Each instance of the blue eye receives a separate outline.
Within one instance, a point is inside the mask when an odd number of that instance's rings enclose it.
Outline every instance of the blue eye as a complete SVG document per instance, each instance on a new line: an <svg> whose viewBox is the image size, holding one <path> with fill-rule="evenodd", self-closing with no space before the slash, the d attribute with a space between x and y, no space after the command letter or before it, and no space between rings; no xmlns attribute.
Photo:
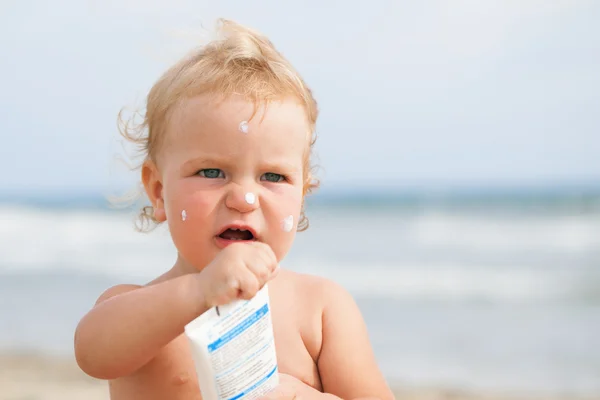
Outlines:
<svg viewBox="0 0 600 400"><path fill-rule="evenodd" d="M283 175L275 173L269 172L267 173L265 173L261 178L261 180L263 180L271 182L280 182L284 180L285 179Z"/></svg>
<svg viewBox="0 0 600 400"><path fill-rule="evenodd" d="M219 169L203 169L198 172L200 176L211 179L222 178L224 177L223 171Z"/></svg>

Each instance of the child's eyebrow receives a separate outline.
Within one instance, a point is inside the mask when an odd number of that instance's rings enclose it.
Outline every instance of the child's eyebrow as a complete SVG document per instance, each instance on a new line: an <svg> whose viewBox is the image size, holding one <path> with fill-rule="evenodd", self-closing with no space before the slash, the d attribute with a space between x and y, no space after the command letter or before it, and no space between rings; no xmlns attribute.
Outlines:
<svg viewBox="0 0 600 400"><path fill-rule="evenodd" d="M196 157L187 161L182 165L182 169L186 169L193 166L204 165L219 165L219 166L231 164L231 160L227 157L218 157L212 156L206 155L208 156L202 156Z"/></svg>
<svg viewBox="0 0 600 400"><path fill-rule="evenodd" d="M272 169L273 170L281 170L285 171L289 173L296 173L300 172L298 166L286 161L280 161L282 162L274 161L264 161L266 162L261 162L261 168L265 169L266 170Z"/></svg>
<svg viewBox="0 0 600 400"><path fill-rule="evenodd" d="M218 156L208 155L206 156L202 156L196 157L187 161L182 165L182 169L186 169L203 165L214 166L227 166L236 165L237 163L229 157L220 157ZM271 161L264 161L260 162L261 169L268 170L282 170L288 173L299 173L301 169L299 166L287 161L269 160Z"/></svg>

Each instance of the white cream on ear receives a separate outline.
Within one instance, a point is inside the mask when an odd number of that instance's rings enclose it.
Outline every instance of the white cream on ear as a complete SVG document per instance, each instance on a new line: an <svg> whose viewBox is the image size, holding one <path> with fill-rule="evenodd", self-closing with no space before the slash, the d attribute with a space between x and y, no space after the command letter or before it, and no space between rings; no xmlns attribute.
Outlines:
<svg viewBox="0 0 600 400"><path fill-rule="evenodd" d="M183 220L184 222L187 218L187 214L186 210L182 210L181 215L182 222Z"/></svg>
<svg viewBox="0 0 600 400"><path fill-rule="evenodd" d="M282 229L286 232L291 232L294 226L294 219L292 215L290 215L283 219L282 224Z"/></svg>
<svg viewBox="0 0 600 400"><path fill-rule="evenodd" d="M245 201L249 204L251 205L255 203L256 201L256 197L253 193L249 192L245 194Z"/></svg>

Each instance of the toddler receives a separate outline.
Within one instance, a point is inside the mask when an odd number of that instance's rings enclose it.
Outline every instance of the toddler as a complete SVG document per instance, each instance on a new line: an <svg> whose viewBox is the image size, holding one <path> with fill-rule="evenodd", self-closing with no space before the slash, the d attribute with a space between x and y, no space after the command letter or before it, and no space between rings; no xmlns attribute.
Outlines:
<svg viewBox="0 0 600 400"><path fill-rule="evenodd" d="M121 284L106 290L80 322L75 333L75 355L80 368L90 376L109 381L111 400L201 399L200 392L184 326L212 307L239 299L250 299L268 282L280 384L266 397L316 399L331 397L353 399L369 397L384 400L394 398L375 361L363 319L352 297L340 286L328 280L281 269L279 263L291 247L297 232L307 228L303 199L317 186L310 165L318 107L309 88L291 65L263 35L230 21L222 20L220 37L168 69L149 92L140 135L126 124L121 132L144 152L140 178L150 203L139 215L145 226L166 222L177 252L172 268L146 285Z"/></svg>

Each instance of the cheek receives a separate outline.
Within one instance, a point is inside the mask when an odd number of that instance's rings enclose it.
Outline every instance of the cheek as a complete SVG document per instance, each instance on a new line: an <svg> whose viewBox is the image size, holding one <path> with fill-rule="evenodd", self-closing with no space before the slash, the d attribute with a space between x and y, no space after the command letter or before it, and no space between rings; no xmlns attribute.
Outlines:
<svg viewBox="0 0 600 400"><path fill-rule="evenodd" d="M269 226L269 243L276 255L278 260L282 260L290 249L294 239L301 209L302 199L302 194L301 189L297 190L287 190L277 193L277 195L270 199L269 204L265 204L265 214L269 214L267 218Z"/></svg>
<svg viewBox="0 0 600 400"><path fill-rule="evenodd" d="M184 222L204 220L211 215L217 201L216 198L217 196L209 191L196 191L188 189L179 192L167 201L166 208L167 218L170 224L176 225Z"/></svg>
<svg viewBox="0 0 600 400"><path fill-rule="evenodd" d="M303 198L301 189L295 188L292 190L286 190L279 194L277 201L277 218L280 226L280 230L284 231L283 227L286 221L293 219L294 228L296 226L300 212Z"/></svg>
<svg viewBox="0 0 600 400"><path fill-rule="evenodd" d="M167 219L173 240L178 248L181 248L198 245L200 241L208 235L211 235L214 224L212 220L214 213L214 209L218 202L218 196L214 192L195 190L194 187L181 185L180 190L174 193L168 200L166 204Z"/></svg>
<svg viewBox="0 0 600 400"><path fill-rule="evenodd" d="M214 255L210 247L210 239L215 233L214 209L218 203L218 195L210 191L188 190L183 190L167 201L167 221L172 241L182 257L192 264L197 267L205 265Z"/></svg>

